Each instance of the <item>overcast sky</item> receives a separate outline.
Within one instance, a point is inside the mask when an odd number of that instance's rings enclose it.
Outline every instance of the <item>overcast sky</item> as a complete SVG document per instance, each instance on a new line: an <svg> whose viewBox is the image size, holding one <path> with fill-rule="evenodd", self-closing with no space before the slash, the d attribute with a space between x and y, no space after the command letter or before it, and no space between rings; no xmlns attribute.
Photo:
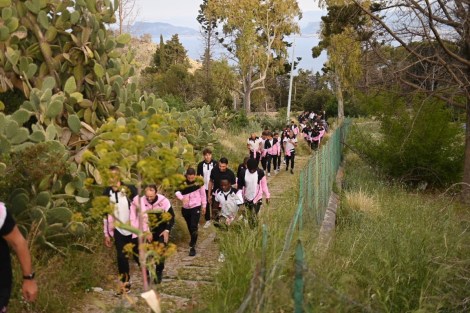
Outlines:
<svg viewBox="0 0 470 313"><path fill-rule="evenodd" d="M199 7L203 0L137 0L139 8L139 16L137 17L137 21L155 22L157 21L162 22L168 22L175 25L182 26L197 27L198 25L196 19L198 13ZM319 10L316 0L298 0L302 12L315 10Z"/></svg>

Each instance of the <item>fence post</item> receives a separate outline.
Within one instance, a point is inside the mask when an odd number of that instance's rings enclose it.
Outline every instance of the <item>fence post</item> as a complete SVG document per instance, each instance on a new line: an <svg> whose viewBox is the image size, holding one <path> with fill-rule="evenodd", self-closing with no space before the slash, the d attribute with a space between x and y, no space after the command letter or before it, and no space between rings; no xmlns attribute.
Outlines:
<svg viewBox="0 0 470 313"><path fill-rule="evenodd" d="M304 313L303 303L304 277L303 279L304 259L304 253L300 238L297 242L295 257L295 270L294 293L294 300L295 304L294 313Z"/></svg>

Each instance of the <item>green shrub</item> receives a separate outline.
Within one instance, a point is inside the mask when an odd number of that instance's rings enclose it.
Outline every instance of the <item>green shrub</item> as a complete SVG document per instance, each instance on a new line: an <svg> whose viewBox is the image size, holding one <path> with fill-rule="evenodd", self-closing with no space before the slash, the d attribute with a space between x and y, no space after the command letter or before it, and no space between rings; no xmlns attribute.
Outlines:
<svg viewBox="0 0 470 313"><path fill-rule="evenodd" d="M367 132L367 128L357 125L352 131L354 145L375 164L388 175L399 179L405 182L414 184L424 181L434 186L443 186L456 181L461 177L464 153L463 138L463 131L459 128L458 124L451 121L451 114L442 102L431 99L423 99L416 97L408 100L390 93L384 93L368 99L370 112L379 116L380 126L379 136Z"/></svg>

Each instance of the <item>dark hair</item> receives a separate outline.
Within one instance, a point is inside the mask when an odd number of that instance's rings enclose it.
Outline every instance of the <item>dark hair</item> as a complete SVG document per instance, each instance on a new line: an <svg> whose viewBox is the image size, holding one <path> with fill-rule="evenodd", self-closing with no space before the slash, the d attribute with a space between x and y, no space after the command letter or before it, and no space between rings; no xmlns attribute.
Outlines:
<svg viewBox="0 0 470 313"><path fill-rule="evenodd" d="M258 163L256 159L250 158L247 163L247 168L250 170L254 170L258 168Z"/></svg>
<svg viewBox="0 0 470 313"><path fill-rule="evenodd" d="M203 155L210 154L212 154L212 150L209 148L205 148L202 152Z"/></svg>
<svg viewBox="0 0 470 313"><path fill-rule="evenodd" d="M274 132L273 136L279 135L279 133L278 132Z"/></svg>
<svg viewBox="0 0 470 313"><path fill-rule="evenodd" d="M246 156L243 161L243 164L247 164L247 161L251 158L248 156Z"/></svg>
<svg viewBox="0 0 470 313"><path fill-rule="evenodd" d="M148 189L146 188L152 189L156 191L158 190L156 189L158 189L156 184L149 184L147 185L146 185L144 189Z"/></svg>
<svg viewBox="0 0 470 313"><path fill-rule="evenodd" d="M184 175L195 175L196 173L195 169L191 167L190 167L186 170L186 174Z"/></svg>
<svg viewBox="0 0 470 313"><path fill-rule="evenodd" d="M221 159L220 157L219 163L228 164L228 159L226 157L222 157Z"/></svg>
<svg viewBox="0 0 470 313"><path fill-rule="evenodd" d="M115 165L113 165L109 167L110 172L111 171L115 171L114 170L120 171L119 167Z"/></svg>

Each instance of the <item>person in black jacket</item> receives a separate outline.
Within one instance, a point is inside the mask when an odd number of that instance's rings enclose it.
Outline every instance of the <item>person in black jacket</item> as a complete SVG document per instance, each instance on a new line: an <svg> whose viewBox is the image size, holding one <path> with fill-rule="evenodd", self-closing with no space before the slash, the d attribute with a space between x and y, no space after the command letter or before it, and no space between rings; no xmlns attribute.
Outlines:
<svg viewBox="0 0 470 313"><path fill-rule="evenodd" d="M209 186L208 198L208 202L212 202L212 219L215 220L219 214L219 208L213 203L215 192L221 187L220 183L222 179L227 179L232 186L236 188L236 177L232 170L228 169L228 158L222 157L218 163L218 167L214 168L211 172Z"/></svg>
<svg viewBox="0 0 470 313"><path fill-rule="evenodd" d="M199 163L197 167L197 175L203 177L204 181L204 185L206 192L206 199L210 198L208 194L210 177L212 169L217 167L217 162L212 159L212 152L209 148L205 148L202 153L203 153L204 160ZM208 228L211 224L211 205L209 201L208 201L206 209L204 216L206 221L203 228Z"/></svg>

